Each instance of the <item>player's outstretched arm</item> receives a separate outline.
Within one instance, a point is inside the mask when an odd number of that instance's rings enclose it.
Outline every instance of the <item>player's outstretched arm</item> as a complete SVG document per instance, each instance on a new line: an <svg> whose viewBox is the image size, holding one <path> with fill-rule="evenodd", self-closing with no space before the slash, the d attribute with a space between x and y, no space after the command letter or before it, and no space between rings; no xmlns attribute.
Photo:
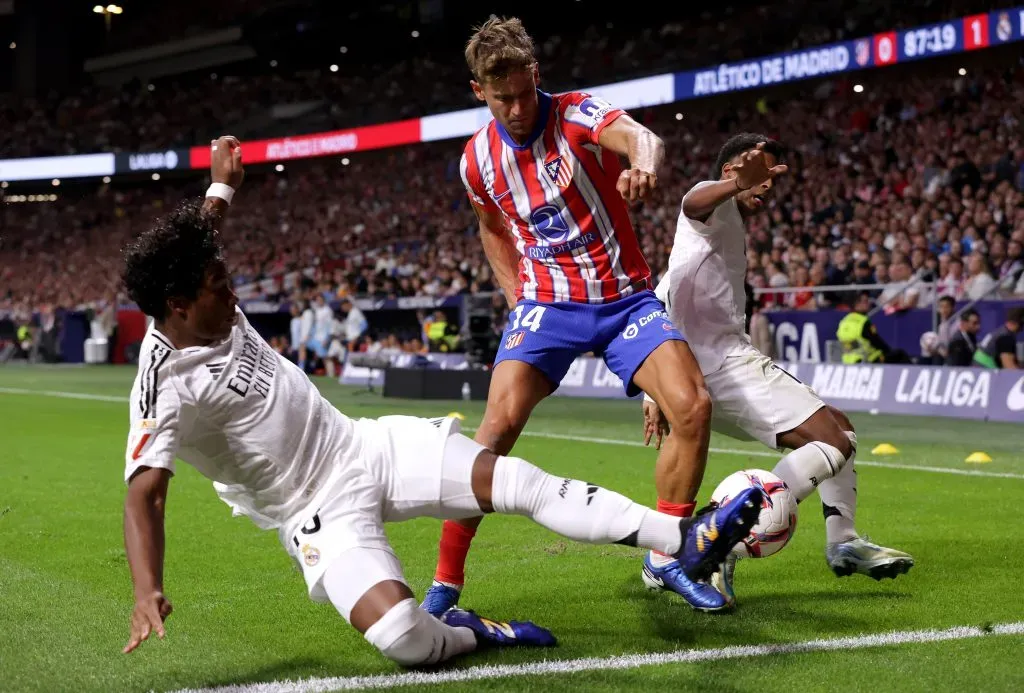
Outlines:
<svg viewBox="0 0 1024 693"><path fill-rule="evenodd" d="M710 216L719 205L738 194L762 184L769 179L785 173L789 169L784 163L769 168L763 152L765 142L757 145L755 149L745 152L723 167L723 179L714 183L696 188L686 195L683 205L683 212L688 218L703 222Z"/></svg>
<svg viewBox="0 0 1024 693"><path fill-rule="evenodd" d="M131 635L122 653L130 653L154 632L162 639L165 635L163 622L172 611L171 602L163 595L164 527L164 509L171 472L166 469L143 467L130 480L125 502L124 525L125 548L134 586L135 603L131 619Z"/></svg>
<svg viewBox="0 0 1024 693"><path fill-rule="evenodd" d="M223 136L211 142L211 184L204 203L204 209L218 218L218 227L225 216L234 194L240 187L244 179L244 169L242 165L242 153L240 141L232 136Z"/></svg>
<svg viewBox="0 0 1024 693"><path fill-rule="evenodd" d="M496 280L503 292L510 309L514 308L516 301L516 293L518 278L518 269L521 257L513 238L500 215L482 208L475 203L471 203L478 218L482 246Z"/></svg>
<svg viewBox="0 0 1024 693"><path fill-rule="evenodd" d="M664 143L659 137L627 115L621 115L599 133L599 145L629 159L630 168L620 174L616 187L624 199L631 202L644 198L656 185L658 171L664 158Z"/></svg>

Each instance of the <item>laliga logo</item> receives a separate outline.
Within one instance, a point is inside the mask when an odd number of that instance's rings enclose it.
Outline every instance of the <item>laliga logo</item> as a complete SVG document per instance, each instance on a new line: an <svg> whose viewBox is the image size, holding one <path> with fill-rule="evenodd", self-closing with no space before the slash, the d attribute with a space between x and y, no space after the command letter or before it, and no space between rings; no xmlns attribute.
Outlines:
<svg viewBox="0 0 1024 693"><path fill-rule="evenodd" d="M179 162L179 157L175 151L171 150L164 153L156 153L134 154L129 155L129 169L133 171L142 170L149 170L165 168L169 170L177 167Z"/></svg>
<svg viewBox="0 0 1024 693"><path fill-rule="evenodd" d="M1014 412L1024 410L1024 377L1021 377L1010 390L1007 397L1006 405L1009 410Z"/></svg>

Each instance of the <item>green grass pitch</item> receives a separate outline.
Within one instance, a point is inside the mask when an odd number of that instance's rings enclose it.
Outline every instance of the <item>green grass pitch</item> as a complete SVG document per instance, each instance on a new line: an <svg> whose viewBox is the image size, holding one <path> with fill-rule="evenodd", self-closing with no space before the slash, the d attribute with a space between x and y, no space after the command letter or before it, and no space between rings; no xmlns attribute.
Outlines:
<svg viewBox="0 0 1024 693"><path fill-rule="evenodd" d="M164 641L151 640L130 656L119 654L128 634L132 592L121 537L127 397L134 373L130 368L0 368L0 691L158 691L327 677L398 673L329 607L308 601L301 576L270 533L231 515L202 476L183 464L171 484L167 516L166 589L175 606ZM641 551L571 544L522 518L490 517L481 528L470 557L464 604L490 617L534 619L556 632L561 644L551 651L489 651L472 654L451 668L756 645L782 645L822 639L1024 621L1024 597L1017 587L1024 571L1021 510L1024 499L1024 426L902 417L856 416L862 459L895 466L859 466L859 528L873 539L912 552L918 564L906 577L879 583L860 575L837 580L826 567L821 509L814 496L803 506L798 533L777 557L740 562L737 572L738 609L730 615L698 615L671 595L647 593L639 579ZM641 668L509 677L440 685L431 690L631 690L663 685L673 690L912 691L957 690L1024 691L1024 635L988 635L971 639L649 666ZM653 451L639 447L639 403L552 399L538 408L515 452L554 473L584 478L653 505ZM354 417L399 413L432 416L460 410L470 428L481 419L480 403L389 401L317 378L317 385L341 410ZM440 523L422 520L390 526L389 534L414 591L421 596L432 575ZM702 502L720 478L737 469L773 467L763 448L715 435ZM869 452L879 442L893 443L901 454L881 459ZM962 460L977 449L995 458L989 465L968 465ZM106 396L107 400L57 397L67 392Z"/></svg>

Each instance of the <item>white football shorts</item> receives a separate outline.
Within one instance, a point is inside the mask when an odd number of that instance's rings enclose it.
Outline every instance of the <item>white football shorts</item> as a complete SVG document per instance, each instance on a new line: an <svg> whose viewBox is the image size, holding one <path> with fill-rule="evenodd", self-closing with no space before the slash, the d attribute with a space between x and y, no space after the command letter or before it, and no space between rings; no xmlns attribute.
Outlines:
<svg viewBox="0 0 1024 693"><path fill-rule="evenodd" d="M813 390L777 365L768 357L751 347L743 353L728 356L718 370L704 376L713 403L712 430L740 440L758 440L770 448L779 449L776 436L797 427L825 405Z"/></svg>
<svg viewBox="0 0 1024 693"><path fill-rule="evenodd" d="M323 602L329 601L322 584L323 575L332 562L347 552L349 556L367 555L351 549L377 549L395 556L384 531L384 523L426 516L447 519L475 517L482 514L471 488L472 468L478 454L484 448L461 434L458 420L453 418L431 419L403 416L389 416L374 420L364 419L356 422L356 431L363 444L358 458L341 465L315 500L280 529L278 538L302 570L312 600ZM351 604L377 582L389 579L405 582L396 556L395 561L384 561L366 568L368 584L352 584Z"/></svg>

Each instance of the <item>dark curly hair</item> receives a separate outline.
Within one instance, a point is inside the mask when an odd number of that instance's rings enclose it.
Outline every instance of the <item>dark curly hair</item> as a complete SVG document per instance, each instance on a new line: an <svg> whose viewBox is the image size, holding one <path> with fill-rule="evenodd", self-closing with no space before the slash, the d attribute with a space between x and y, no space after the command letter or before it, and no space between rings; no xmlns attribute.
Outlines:
<svg viewBox="0 0 1024 693"><path fill-rule="evenodd" d="M154 226L127 244L122 251L124 262L122 281L130 297L144 313L158 320L166 319L168 313L167 300L173 297L195 300L204 282L205 273L212 264L223 260L223 248L216 230L216 217L202 208L203 201L198 199L184 201L171 213L157 220Z"/></svg>
<svg viewBox="0 0 1024 693"><path fill-rule="evenodd" d="M785 148L781 143L762 134L750 133L740 133L730 138L723 146L718 156L711 174L711 179L717 179L721 177L723 167L735 157L742 153L753 149L761 142L765 143L764 152L772 154L780 163L785 153Z"/></svg>

